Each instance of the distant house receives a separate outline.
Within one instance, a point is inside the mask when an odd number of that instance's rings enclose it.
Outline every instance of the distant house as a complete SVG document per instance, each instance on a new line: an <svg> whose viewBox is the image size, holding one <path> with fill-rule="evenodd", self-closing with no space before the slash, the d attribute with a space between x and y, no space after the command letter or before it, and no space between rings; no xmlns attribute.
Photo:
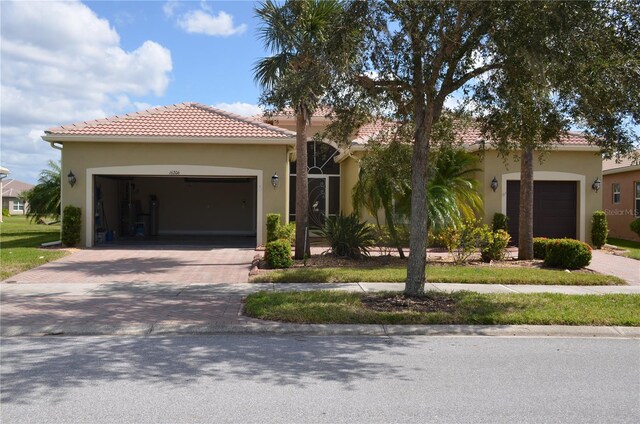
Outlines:
<svg viewBox="0 0 640 424"><path fill-rule="evenodd" d="M27 183L14 179L6 179L2 185L2 209L8 209L11 215L25 215L27 205L22 196L23 193L33 188L32 184Z"/></svg>
<svg viewBox="0 0 640 424"><path fill-rule="evenodd" d="M636 151L635 155L630 158L626 158L621 161L609 160L603 162L603 208L608 217L609 233L611 237L635 241L640 241L639 237L628 227L634 219L640 218L640 151Z"/></svg>

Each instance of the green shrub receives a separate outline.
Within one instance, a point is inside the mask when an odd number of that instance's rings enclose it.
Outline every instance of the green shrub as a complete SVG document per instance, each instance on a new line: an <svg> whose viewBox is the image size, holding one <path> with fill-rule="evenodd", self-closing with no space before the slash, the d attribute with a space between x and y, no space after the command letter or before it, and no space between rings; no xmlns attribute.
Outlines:
<svg viewBox="0 0 640 424"><path fill-rule="evenodd" d="M442 235L447 250L456 264L462 264L466 262L473 253L483 246L486 240L489 229L487 225L479 226L478 223L471 221L465 221L456 228L452 227L443 230Z"/></svg>
<svg viewBox="0 0 640 424"><path fill-rule="evenodd" d="M590 262L592 257L591 248L588 244L577 240L569 239L552 239L547 242L546 255L544 261L545 266L568 269L578 269L587 266Z"/></svg>
<svg viewBox="0 0 640 424"><path fill-rule="evenodd" d="M533 254L535 259L545 259L546 255L546 248L547 244L550 239L543 237L534 237L533 240Z"/></svg>
<svg viewBox="0 0 640 424"><path fill-rule="evenodd" d="M267 243L277 240L278 238L276 233L280 225L280 214L274 213L270 213L266 215L267 221Z"/></svg>
<svg viewBox="0 0 640 424"><path fill-rule="evenodd" d="M10 215L10 212L8 208L2 208L2 216L7 217L11 216Z"/></svg>
<svg viewBox="0 0 640 424"><path fill-rule="evenodd" d="M640 218L638 218L636 219L630 223L630 229L634 232L640 237Z"/></svg>
<svg viewBox="0 0 640 424"><path fill-rule="evenodd" d="M265 248L265 259L270 268L288 268L292 266L293 262L291 255L291 245L288 240L281 239L269 242Z"/></svg>
<svg viewBox="0 0 640 424"><path fill-rule="evenodd" d="M275 232L276 239L281 239L288 240L292 246L295 244L295 229L296 231L295 223L291 222L283 226L278 223L278 226Z"/></svg>
<svg viewBox="0 0 640 424"><path fill-rule="evenodd" d="M64 208L63 215L61 235L61 240L63 244L69 247L73 247L80 242L81 220L81 208L69 205Z"/></svg>
<svg viewBox="0 0 640 424"><path fill-rule="evenodd" d="M368 256L368 251L370 247L374 245L374 233L371 225L359 221L359 217L354 213L347 215L340 213L336 216L327 218L325 224L320 233L326 239L330 246L333 254L339 257L346 257L354 259L360 258L364 255Z"/></svg>
<svg viewBox="0 0 640 424"><path fill-rule="evenodd" d="M592 227L591 231L592 241L593 246L597 249L599 249L606 243L608 234L608 229L607 220L605 212L601 211L597 211L593 213L592 220Z"/></svg>
<svg viewBox="0 0 640 424"><path fill-rule="evenodd" d="M504 259L506 249L511 238L507 231L499 228L497 231L489 232L485 235L484 243L481 249L481 257L484 262L489 262L493 260L500 260Z"/></svg>
<svg viewBox="0 0 640 424"><path fill-rule="evenodd" d="M374 236L374 243L375 245L381 253L389 253L396 250L397 246L392 237L388 225L382 225L380 226L370 225ZM409 239L409 232L407 226L403 225L396 225L394 226L400 247L408 247Z"/></svg>
<svg viewBox="0 0 640 424"><path fill-rule="evenodd" d="M493 217L492 224L492 228L493 232L497 232L499 230L503 230L508 233L508 217L505 215L501 213L495 213Z"/></svg>
<svg viewBox="0 0 640 424"><path fill-rule="evenodd" d="M430 247L435 247L446 248L445 233L446 229L439 232L434 232L430 230L428 231L427 246Z"/></svg>

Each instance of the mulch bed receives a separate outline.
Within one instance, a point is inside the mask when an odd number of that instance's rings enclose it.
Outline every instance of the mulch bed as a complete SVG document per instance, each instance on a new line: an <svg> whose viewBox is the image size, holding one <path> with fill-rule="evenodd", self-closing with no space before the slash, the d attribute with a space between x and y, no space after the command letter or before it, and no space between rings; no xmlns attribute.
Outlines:
<svg viewBox="0 0 640 424"><path fill-rule="evenodd" d="M366 308L377 311L386 312L453 312L456 306L456 302L455 298L445 295L432 296L426 295L419 297L408 297L402 294L388 295L383 296L377 295L365 295L361 297L361 302Z"/></svg>

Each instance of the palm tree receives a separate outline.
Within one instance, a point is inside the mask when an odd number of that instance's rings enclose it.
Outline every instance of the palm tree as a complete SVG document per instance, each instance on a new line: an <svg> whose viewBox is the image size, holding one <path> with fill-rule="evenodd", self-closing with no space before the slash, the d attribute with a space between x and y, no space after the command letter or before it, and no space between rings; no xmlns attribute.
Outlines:
<svg viewBox="0 0 640 424"><path fill-rule="evenodd" d="M61 212L61 168L59 164L51 160L48 163L49 169L45 169L40 172L39 183L30 190L22 194L28 204L26 214L32 221L38 220L47 217L52 217L57 220Z"/></svg>
<svg viewBox="0 0 640 424"><path fill-rule="evenodd" d="M478 157L460 148L453 148L446 147L436 150L433 171L428 183L428 210L431 215L435 215L431 220L431 228L438 229L443 226L455 226L463 221L476 220L483 209L483 201L478 188L479 183L473 176L474 172L478 171L477 165Z"/></svg>
<svg viewBox="0 0 640 424"><path fill-rule="evenodd" d="M278 112L290 107L296 118L296 228L295 259L302 259L310 250L307 240L308 228L308 203L307 132L313 113L320 105L339 63L349 59L347 55L340 54L342 47L348 45L346 35L353 30L343 31L346 27L346 16L343 3L332 0L291 0L279 5L271 0L267 0L256 8L256 14L262 23L258 33L266 48L273 55L259 60L254 69L255 78L263 91L261 102Z"/></svg>
<svg viewBox="0 0 640 424"><path fill-rule="evenodd" d="M478 187L478 182L473 176L478 159L476 156L461 149L444 146L437 150L432 151L432 166L427 185L427 228L437 233L447 227L455 227L464 221L477 219L483 209L483 202ZM354 205L357 209L364 208L373 216L377 217L378 210L382 209L392 237L397 245L397 240L393 234L394 215L409 217L410 211L411 187L411 170L410 166L411 148L409 144L391 140L387 145L373 145L369 153L361 160L360 178L354 188L353 197Z"/></svg>
<svg viewBox="0 0 640 424"><path fill-rule="evenodd" d="M401 258L405 257L397 232L395 220L397 214L395 204L396 199L406 198L410 190L410 181L408 177L410 173L410 146L404 144L394 139L387 145L373 145L371 151L361 160L359 177L358 181L354 187L352 197L355 210L365 208L370 215L374 216L379 226L378 211L382 208L391 239Z"/></svg>

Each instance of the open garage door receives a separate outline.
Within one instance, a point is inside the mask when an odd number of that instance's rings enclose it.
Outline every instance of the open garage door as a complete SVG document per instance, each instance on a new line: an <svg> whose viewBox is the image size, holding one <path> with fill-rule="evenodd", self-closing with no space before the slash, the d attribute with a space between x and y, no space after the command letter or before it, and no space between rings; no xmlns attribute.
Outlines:
<svg viewBox="0 0 640 424"><path fill-rule="evenodd" d="M534 181L533 233L535 237L562 238L577 238L577 181ZM507 211L509 231L512 238L512 243L517 244L519 233L519 207L520 181L507 181Z"/></svg>
<svg viewBox="0 0 640 424"><path fill-rule="evenodd" d="M257 224L257 182L255 177L177 176L108 175L94 175L94 245L125 244L194 244L255 247Z"/></svg>

